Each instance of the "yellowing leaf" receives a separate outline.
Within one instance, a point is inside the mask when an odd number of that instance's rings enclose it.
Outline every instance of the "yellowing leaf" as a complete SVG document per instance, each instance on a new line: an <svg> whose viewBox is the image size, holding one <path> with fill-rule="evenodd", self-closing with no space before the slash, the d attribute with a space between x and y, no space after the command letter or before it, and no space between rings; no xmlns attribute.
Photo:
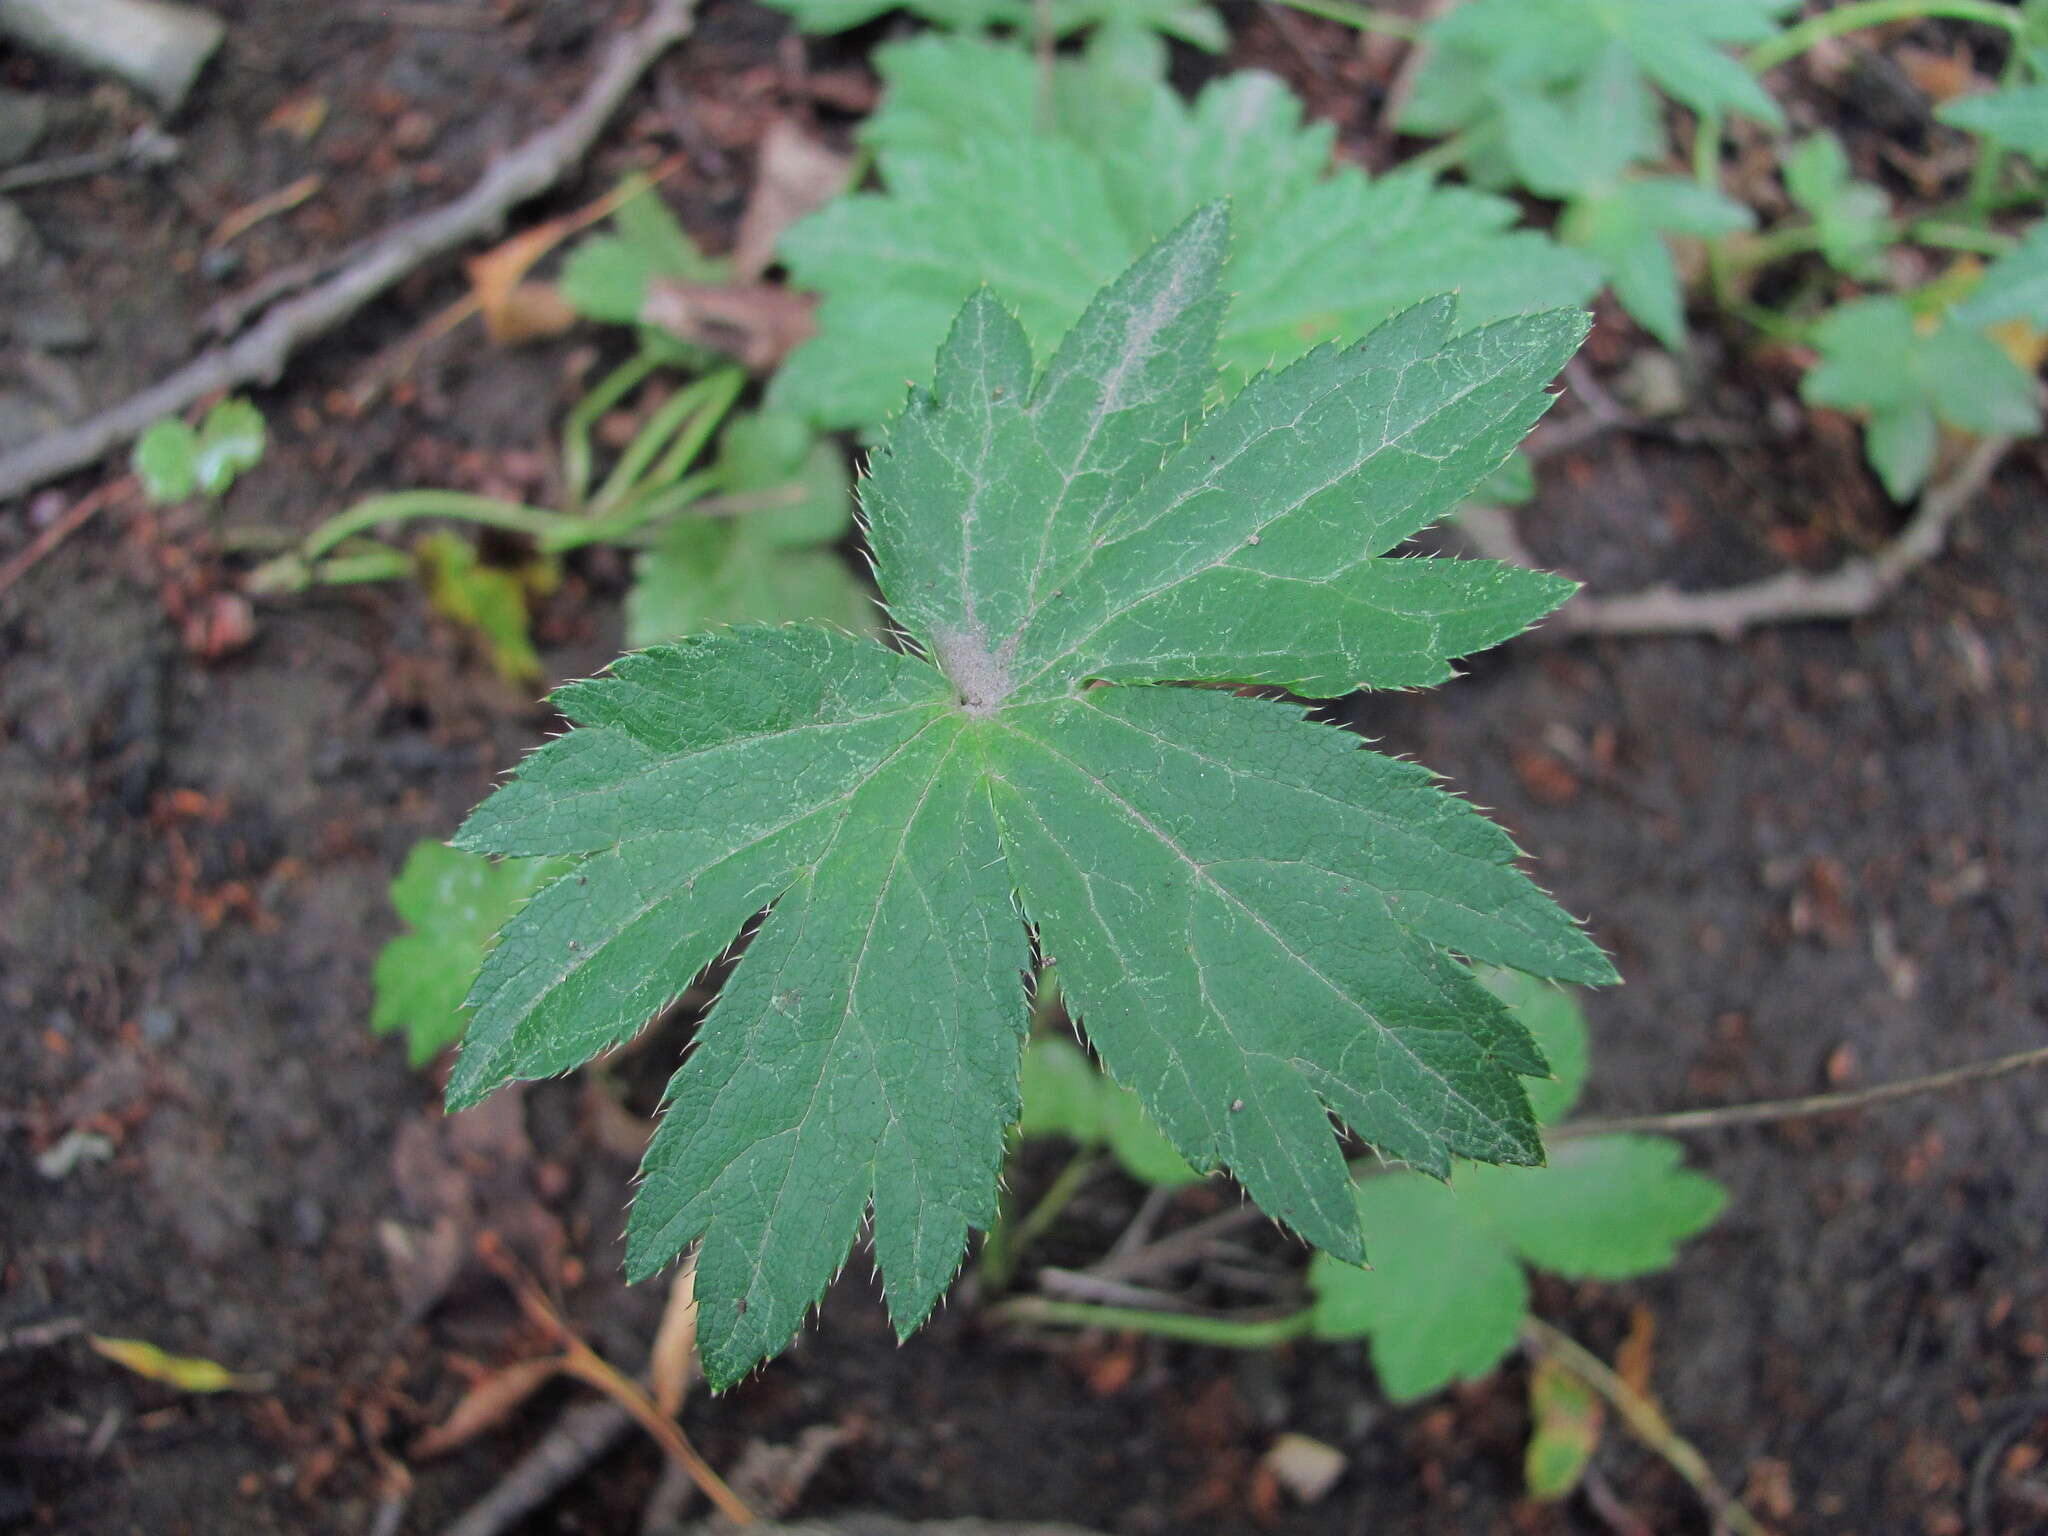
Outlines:
<svg viewBox="0 0 2048 1536"><path fill-rule="evenodd" d="M171 1355L147 1341L88 1335L88 1342L95 1352L139 1376L191 1393L262 1390L269 1384L266 1375L236 1373L209 1359Z"/></svg>
<svg viewBox="0 0 2048 1536"><path fill-rule="evenodd" d="M1530 1498L1544 1502L1557 1502L1575 1490L1598 1445L1604 1421L1604 1405L1594 1389L1556 1360L1546 1356L1537 1361L1530 1376L1529 1397L1532 1430L1525 1454L1525 1481Z"/></svg>

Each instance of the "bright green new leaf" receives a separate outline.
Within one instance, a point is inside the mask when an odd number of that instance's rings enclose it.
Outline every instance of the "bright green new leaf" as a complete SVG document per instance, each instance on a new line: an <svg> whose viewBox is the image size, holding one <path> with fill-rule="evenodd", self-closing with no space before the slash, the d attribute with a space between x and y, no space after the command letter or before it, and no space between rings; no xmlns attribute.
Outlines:
<svg viewBox="0 0 2048 1536"><path fill-rule="evenodd" d="M1940 423L1971 433L2028 435L2041 430L2034 381L1991 339L1951 314L1919 317L1904 299L1880 297L1852 301L1831 311L1817 326L1814 339L1821 361L1803 379L1803 396L1811 402L1867 413L1866 452L1891 495L1904 501L1918 492L1934 465Z"/></svg>
<svg viewBox="0 0 2048 1536"><path fill-rule="evenodd" d="M1530 1164L1542 1151L1522 1080L1549 1070L1526 1029L1470 974L1465 958L1588 983L1614 975L1580 928L1521 874L1511 840L1414 765L1378 755L1293 705L1167 682L1270 684L1317 696L1443 680L1455 658L1512 635L1564 599L1569 583L1513 568L1392 553L1494 471L1549 403L1544 387L1585 335L1582 314L1549 312L1457 335L1449 300L1417 306L1349 348L1321 347L1209 412L1227 235L1223 206L1207 205L1098 296L1042 366L1017 318L987 291L972 297L876 458L862 498L879 582L909 653L827 628L743 628L637 653L555 697L576 728L532 754L464 826L459 845L482 853L581 857L510 922L471 994L476 1012L448 1092L458 1108L507 1080L563 1072L637 1031L769 908L672 1084L628 1232L628 1270L643 1277L698 1242L699 1339L708 1378L723 1386L787 1343L872 1214L874 1251L896 1327L914 1329L951 1281L969 1231L992 1221L1006 1130L1016 1120L1032 939L1097 1054L1196 1171L1227 1166L1266 1210L1341 1259L1362 1258L1361 1221L1331 1115L1390 1157L1442 1174L1458 1156Z"/></svg>
<svg viewBox="0 0 2048 1536"><path fill-rule="evenodd" d="M613 215L611 231L582 241L565 262L558 286L569 305L588 318L616 324L636 324L643 312L649 282L659 277L695 282L717 282L724 274L724 264L704 256L665 205L656 189L647 187L620 204Z"/></svg>
<svg viewBox="0 0 2048 1536"><path fill-rule="evenodd" d="M852 526L852 488L843 453L792 417L760 414L736 418L723 433L717 470L722 515L685 515L665 528L654 546L639 557L626 603L628 644L641 647L722 623L815 620L866 633L876 628L876 605L834 547Z"/></svg>
<svg viewBox="0 0 2048 1536"><path fill-rule="evenodd" d="M161 504L184 500L196 494L220 497L242 473L256 466L264 455L268 433L262 412L246 399L235 397L217 402L197 430L175 417L161 418L146 430L136 444L130 461L151 500Z"/></svg>
<svg viewBox="0 0 2048 1536"><path fill-rule="evenodd" d="M985 281L1016 306L1027 336L1041 350L1058 340L1100 288L1197 205L1228 196L1240 231L1226 285L1235 296L1219 340L1220 359L1234 382L1333 338L1354 339L1417 300L1456 289L1466 324L1586 301L1598 284L1592 264L1516 223L1518 211L1503 199L1401 173L1374 181L1353 166L1331 168L1332 130L1302 124L1299 103L1276 79L1252 72L1223 77L1188 105L1161 80L1119 72L1098 56L1060 64L1055 81L1056 134L1039 134L1039 88L1029 54L971 40L929 36L876 52L889 94L864 131L888 190L843 197L786 234L781 251L796 281L823 294L818 334L794 354L771 386L771 401L828 426L874 429L900 406L905 380L923 376L959 305Z"/></svg>
<svg viewBox="0 0 2048 1536"><path fill-rule="evenodd" d="M1568 205L1560 225L1561 239L1588 252L1602 265L1622 306L1664 345L1677 351L1686 341L1683 294L1666 236L1716 237L1749 228L1755 221L1750 209L1688 179L1664 177L1626 181Z"/></svg>
<svg viewBox="0 0 2048 1536"><path fill-rule="evenodd" d="M1061 1135L1086 1147L1107 1146L1128 1174L1141 1182L1158 1188L1175 1188L1200 1179L1146 1115L1136 1094L1099 1073L1070 1041L1048 1037L1030 1042L1022 1062L1022 1107L1018 1128L1025 1137Z"/></svg>
<svg viewBox="0 0 2048 1536"><path fill-rule="evenodd" d="M131 455L131 467L141 480L148 499L161 505L189 499L197 488L196 463L200 444L197 431L178 417L165 417L151 424L137 441Z"/></svg>
<svg viewBox="0 0 2048 1536"><path fill-rule="evenodd" d="M2048 164L2048 83L2032 83L1962 98L1943 105L1935 114L1945 124L1992 139L2042 164Z"/></svg>
<svg viewBox="0 0 2048 1536"><path fill-rule="evenodd" d="M1678 1244L1709 1226L1725 1203L1725 1191L1711 1179L1682 1168L1679 1144L1659 1137L1610 1136L1567 1141L1552 1149L1547 1167L1513 1168L1460 1163L1448 1186L1413 1171L1370 1175L1359 1182L1355 1198L1372 1244L1372 1270L1360 1270L1319 1253L1311 1263L1314 1334L1324 1339L1368 1337L1382 1388L1397 1402L1424 1396L1454 1381L1485 1375L1513 1348L1528 1303L1524 1263L1572 1278L1624 1279L1669 1267Z"/></svg>
<svg viewBox="0 0 2048 1536"><path fill-rule="evenodd" d="M1623 1279L1668 1268L1678 1244L1712 1223L1726 1200L1721 1185L1679 1166L1683 1151L1676 1142L1654 1137L1608 1136L1563 1141L1550 1150L1547 1166L1508 1168L1460 1161L1448 1185L1406 1172L1367 1174L1356 1187L1375 1268L1363 1272L1318 1254L1309 1273L1315 1299L1311 1331L1323 1339L1368 1337L1384 1390L1397 1401L1421 1397L1449 1383L1487 1374L1514 1345L1529 1299L1523 1264L1574 1278ZM1531 1105L1544 1125L1560 1121L1576 1100L1588 1071L1589 1039L1585 1016L1573 994L1533 975L1487 966L1480 977L1529 1032L1552 1067L1553 1079L1529 1083Z"/></svg>
<svg viewBox="0 0 2048 1536"><path fill-rule="evenodd" d="M241 474L262 462L268 435L262 412L247 399L231 398L218 402L209 411L201 427L192 467L197 490L212 497L222 495Z"/></svg>
<svg viewBox="0 0 2048 1536"><path fill-rule="evenodd" d="M1871 281L1884 275L1884 252L1892 242L1890 198L1880 187L1853 179L1846 153L1835 135L1820 131L1801 142L1783 161L1783 175L1789 196L1811 217L1821 253L1830 264L1847 275Z"/></svg>
<svg viewBox="0 0 2048 1536"><path fill-rule="evenodd" d="M1955 308L1951 317L1958 323L1976 328L2012 320L2024 320L2038 329L2048 329L2048 219L2031 226L2018 248L1989 267L1969 297Z"/></svg>
<svg viewBox="0 0 2048 1536"><path fill-rule="evenodd" d="M466 1022L462 1001L476 978L492 937L538 887L565 866L559 861L540 859L495 861L436 842L417 843L390 889L393 906L409 931L384 944L373 971L371 1029L378 1034L404 1032L411 1064L420 1067L461 1036Z"/></svg>

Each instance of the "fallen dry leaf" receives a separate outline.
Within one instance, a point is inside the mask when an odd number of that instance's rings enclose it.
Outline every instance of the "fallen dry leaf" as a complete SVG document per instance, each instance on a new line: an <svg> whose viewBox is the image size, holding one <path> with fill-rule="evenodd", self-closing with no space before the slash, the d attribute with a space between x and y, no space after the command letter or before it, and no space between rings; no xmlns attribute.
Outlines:
<svg viewBox="0 0 2048 1536"><path fill-rule="evenodd" d="M673 157L641 178L630 178L619 187L580 209L513 236L466 263L466 271L489 337L502 345L561 334L579 318L552 285L525 281L534 265L570 235L610 215L626 199L667 178L682 162L680 157Z"/></svg>
<svg viewBox="0 0 2048 1536"><path fill-rule="evenodd" d="M183 1392L206 1394L233 1391L261 1391L269 1384L267 1376L237 1373L209 1359L172 1355L145 1341L88 1335L88 1342L94 1351L139 1376L174 1387Z"/></svg>
<svg viewBox="0 0 2048 1536"><path fill-rule="evenodd" d="M415 1460L428 1459L452 1451L505 1422L557 1372L559 1362L552 1357L524 1360L488 1373L467 1390L442 1422L420 1433L410 1445L408 1453Z"/></svg>
<svg viewBox="0 0 2048 1536"><path fill-rule="evenodd" d="M776 369L793 349L813 335L815 299L774 285L761 283L707 284L656 279L650 283L641 319L682 339L733 358L753 373L764 375Z"/></svg>
<svg viewBox="0 0 2048 1536"><path fill-rule="evenodd" d="M694 1292L694 1258L677 1270L650 1355L649 1376L654 1400L664 1414L672 1418L679 1413L695 1371L697 1309Z"/></svg>
<svg viewBox="0 0 2048 1536"><path fill-rule="evenodd" d="M754 185L737 230L732 260L735 276L744 283L757 278L772 265L781 235L795 222L821 207L845 189L851 178L852 160L811 137L787 117L779 117L769 124L761 142Z"/></svg>
<svg viewBox="0 0 2048 1536"><path fill-rule="evenodd" d="M1289 1432L1279 1436L1258 1463L1297 1504L1310 1505L1319 1501L1329 1493L1346 1469L1347 1461L1343 1452L1324 1442L1305 1435Z"/></svg>

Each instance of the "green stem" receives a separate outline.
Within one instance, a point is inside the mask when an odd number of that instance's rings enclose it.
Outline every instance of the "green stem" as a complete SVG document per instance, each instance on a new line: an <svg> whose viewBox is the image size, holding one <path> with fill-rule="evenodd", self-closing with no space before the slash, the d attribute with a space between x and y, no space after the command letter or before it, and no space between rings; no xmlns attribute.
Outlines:
<svg viewBox="0 0 2048 1536"><path fill-rule="evenodd" d="M1497 134L1497 124L1490 120L1477 127L1448 137L1404 161L1400 167L1402 171L1418 170L1427 175L1436 175L1460 163L1475 150L1484 146Z"/></svg>
<svg viewBox="0 0 2048 1536"><path fill-rule="evenodd" d="M1855 0L1810 17L1763 42L1749 52L1745 62L1753 73L1760 74L1794 58L1823 41L1858 30L1900 21L1938 18L1971 21L2001 28L2017 39L2021 35L2023 23L2019 9L1993 0Z"/></svg>
<svg viewBox="0 0 2048 1536"><path fill-rule="evenodd" d="M721 369L702 381L703 396L699 409L646 478L649 486L660 487L677 480L702 451L728 413L744 386L745 378L738 368Z"/></svg>
<svg viewBox="0 0 2048 1536"><path fill-rule="evenodd" d="M661 367L661 359L645 349L616 368L578 402L566 419L563 431L563 470L567 505L572 512L581 511L586 503L593 463L590 435L597 421Z"/></svg>
<svg viewBox="0 0 2048 1536"><path fill-rule="evenodd" d="M1994 257L2004 256L2016 248L2019 242L2013 237L1984 229L1935 221L1924 221L1910 227L1905 233L1912 242L1926 246Z"/></svg>
<svg viewBox="0 0 2048 1536"><path fill-rule="evenodd" d="M1309 15L1346 24L1363 31L1380 33L1413 42L1422 36L1423 27L1408 18L1383 14L1361 4L1349 3L1345 0L1279 0L1283 4Z"/></svg>
<svg viewBox="0 0 2048 1536"><path fill-rule="evenodd" d="M1275 1318L1217 1317L1108 1306L1035 1297L1019 1297L989 1310L993 1319L1075 1328L1098 1328L1138 1333L1214 1347L1265 1350L1311 1334L1313 1312L1307 1309Z"/></svg>
<svg viewBox="0 0 2048 1536"><path fill-rule="evenodd" d="M1894 225L1887 239L1892 242L1903 241L1937 249L1947 249L1995 257L2007 254L2018 244L2011 236L1966 225L1928 220ZM1736 267L1747 269L1813 251L1820 246L1818 227L1800 224L1761 235L1731 241L1725 254Z"/></svg>
<svg viewBox="0 0 2048 1536"><path fill-rule="evenodd" d="M721 390L727 369L680 390L656 410L620 457L589 505L600 513L611 510L628 498L675 438L684 431L694 413Z"/></svg>
<svg viewBox="0 0 2048 1536"><path fill-rule="evenodd" d="M686 510L709 493L719 481L717 473L707 471L633 497L621 506L598 518L562 517L554 528L538 537L541 548L548 553L559 554L595 543L623 542L642 528Z"/></svg>
<svg viewBox="0 0 2048 1536"><path fill-rule="evenodd" d="M1006 1290L1022 1257L1073 1200L1095 1170L1100 1158L1093 1149L1083 1149L1070 1160L1036 1204L1018 1221L999 1221L984 1244L978 1268L985 1289L990 1295Z"/></svg>
<svg viewBox="0 0 2048 1536"><path fill-rule="evenodd" d="M347 539L363 534L385 522L428 517L441 517L504 529L545 539L565 524L577 521L546 510L472 494L440 490L413 490L369 498L322 524L306 539L297 556L310 564Z"/></svg>

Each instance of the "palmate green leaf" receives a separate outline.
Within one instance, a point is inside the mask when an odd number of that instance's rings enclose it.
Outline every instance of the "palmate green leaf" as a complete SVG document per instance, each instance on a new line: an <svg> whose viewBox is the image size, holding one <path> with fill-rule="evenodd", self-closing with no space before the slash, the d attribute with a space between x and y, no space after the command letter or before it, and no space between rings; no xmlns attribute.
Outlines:
<svg viewBox="0 0 2048 1536"><path fill-rule="evenodd" d="M1851 301L1829 312L1815 329L1814 341L1821 360L1802 380L1803 396L1812 403L1862 411L1867 415L1866 452L1891 495L1903 501L1917 493L1933 468L1940 424L1981 435L2028 435L2041 429L2034 381L1990 338L1951 314L1920 317L1902 298L1880 297Z"/></svg>
<svg viewBox="0 0 2048 1536"><path fill-rule="evenodd" d="M459 846L492 854L581 856L509 923L471 995L476 1014L448 1091L458 1108L509 1079L562 1072L639 1030L768 908L672 1085L627 1234L630 1273L645 1276L698 1241L699 1339L709 1379L722 1386L786 1344L845 1259L868 1212L886 1297L899 1331L916 1327L953 1276L968 1232L991 1221L1005 1130L1016 1118L1031 938L1099 1057L1195 1171L1228 1167L1266 1209L1330 1252L1355 1262L1365 1249L1332 1114L1390 1157L1441 1174L1456 1156L1529 1164L1542 1153L1522 1078L1548 1072L1543 1053L1464 961L1595 983L1614 973L1580 928L1521 874L1510 839L1412 765L1380 756L1292 705L1158 682L1272 683L1319 695L1442 679L1454 658L1513 634L1563 599L1569 584L1524 570L1389 554L1494 472L1548 402L1543 389L1585 334L1582 314L1541 314L1457 335L1448 301L1415 308L1350 348L1321 347L1206 415L1227 239L1223 206L1208 205L1103 292L1041 367L1017 318L987 292L969 301L875 461L863 497L878 580L911 654L826 628L740 628L638 653L556 697L575 729L534 753L464 826Z"/></svg>
<svg viewBox="0 0 2048 1536"><path fill-rule="evenodd" d="M491 939L541 884L564 868L562 862L544 859L495 861L433 841L417 843L390 889L392 905L409 930L385 943L373 968L371 1028L377 1034L404 1033L411 1063L419 1067L460 1038L467 1020L461 1004L478 974Z"/></svg>
<svg viewBox="0 0 2048 1536"><path fill-rule="evenodd" d="M1425 33L1426 55L1401 125L1407 132L1433 136L1473 130L1488 137L1512 128L1511 106L1524 99L1567 96L1613 50L1625 57L1632 72L1696 112L1742 115L1771 126L1782 121L1778 107L1745 66L1728 51L1729 45L1752 44L1770 37L1800 0L1467 0L1431 24Z"/></svg>
<svg viewBox="0 0 2048 1536"><path fill-rule="evenodd" d="M1889 197L1879 186L1854 180L1846 153L1833 133L1819 132L1804 140L1783 162L1783 174L1790 198L1812 218L1821 253L1830 264L1847 275L1868 280L1884 275L1884 250L1893 242Z"/></svg>
<svg viewBox="0 0 2048 1536"><path fill-rule="evenodd" d="M2020 319L2039 329L2048 329L2048 219L2035 223L2024 236L2019 247L1990 266L1968 298L1952 311L1952 319L1965 326L1980 327Z"/></svg>
<svg viewBox="0 0 2048 1536"><path fill-rule="evenodd" d="M2040 164L2048 164L2048 83L2031 83L1966 97L1947 103L1936 114L1946 124L1992 139Z"/></svg>
<svg viewBox="0 0 2048 1536"><path fill-rule="evenodd" d="M1568 1140L1551 1149L1546 1166L1513 1168L1460 1162L1448 1186L1408 1171L1368 1175L1356 1185L1356 1199L1372 1245L1373 1268L1367 1272L1320 1255L1311 1264L1312 1332L1322 1339L1368 1338L1383 1389L1398 1402L1424 1396L1454 1381L1486 1375L1514 1346L1529 1302L1525 1265L1573 1278L1619 1280L1659 1271L1672 1263L1678 1245L1712 1223L1725 1203L1725 1191L1714 1180L1682 1168L1682 1147L1666 1138L1617 1135ZM1545 1124L1563 1119L1584 1080L1588 1051L1586 1020L1573 995L1532 976L1494 968L1483 978L1537 1041L1556 1073L1553 1081L1530 1084L1530 1097Z"/></svg>
<svg viewBox="0 0 2048 1536"><path fill-rule="evenodd" d="M1060 1136L1086 1147L1106 1146L1129 1175L1151 1187L1173 1189L1200 1179L1146 1115L1137 1094L1100 1074L1072 1042L1048 1036L1029 1043L1022 1064L1022 1093L1018 1130L1023 1137Z"/></svg>
<svg viewBox="0 0 2048 1536"><path fill-rule="evenodd" d="M929 376L930 359L963 301L985 282L1014 305L1033 346L1046 351L1071 327L1095 293L1199 204L1230 197L1240 234L1226 286L1235 296L1217 344L1227 378L1237 382L1333 338L1354 339L1418 300L1455 289L1466 325L1589 300L1599 280L1593 264L1525 228L1506 200L1404 173L1373 180L1353 166L1331 167L1332 134L1327 125L1303 126L1298 101L1275 79L1254 72L1223 77L1186 104L1161 80L1116 72L1099 57L1061 63L1055 79L1057 133L1041 134L1038 84L1027 52L964 39L925 37L876 52L889 95L864 130L887 191L845 196L788 232L780 249L796 281L823 294L817 336L796 351L770 387L773 403L831 427L875 428L900 406L905 380Z"/></svg>

